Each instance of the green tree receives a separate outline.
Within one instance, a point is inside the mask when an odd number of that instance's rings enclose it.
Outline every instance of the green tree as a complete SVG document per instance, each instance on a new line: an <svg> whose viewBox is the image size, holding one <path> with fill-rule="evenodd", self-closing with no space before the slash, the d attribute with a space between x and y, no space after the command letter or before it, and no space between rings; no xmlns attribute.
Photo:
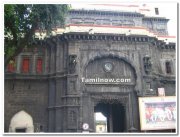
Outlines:
<svg viewBox="0 0 180 137"><path fill-rule="evenodd" d="M4 7L4 39L5 43L4 47L5 57L5 66L16 56L21 52L25 46L31 46L31 45L34 40L35 32L36 30L40 30L47 33L49 36L53 27L59 26L63 27L65 19L66 14L70 7L69 5L63 4L5 4Z"/></svg>

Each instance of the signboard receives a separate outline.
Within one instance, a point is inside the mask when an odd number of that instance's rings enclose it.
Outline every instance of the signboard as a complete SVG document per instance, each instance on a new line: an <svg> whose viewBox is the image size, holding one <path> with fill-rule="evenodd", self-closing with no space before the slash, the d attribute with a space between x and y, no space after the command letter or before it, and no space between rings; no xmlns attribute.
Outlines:
<svg viewBox="0 0 180 137"><path fill-rule="evenodd" d="M139 100L139 108L140 118L141 130L154 130L171 129L175 129L176 127L176 100L175 102L176 97L174 96L166 96L162 97L140 97Z"/></svg>

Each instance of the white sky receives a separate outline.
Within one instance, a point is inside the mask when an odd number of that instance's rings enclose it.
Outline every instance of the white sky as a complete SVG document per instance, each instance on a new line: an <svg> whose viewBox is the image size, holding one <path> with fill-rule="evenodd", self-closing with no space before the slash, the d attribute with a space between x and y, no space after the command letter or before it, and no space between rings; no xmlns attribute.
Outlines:
<svg viewBox="0 0 180 137"><path fill-rule="evenodd" d="M139 2L134 3L130 2L131 3L88 3L79 3L71 4L72 8L79 9L93 9L110 10L121 11L119 10L128 11L135 11L137 12L139 8L135 7L131 7L131 8L124 6L131 5L137 5L141 8L150 9L150 12L144 12L146 15L151 16L157 16L157 15L154 14L154 8L158 8L159 10L159 14L158 16L162 17L167 17L165 18L170 19L168 23L168 31L170 36L176 36L177 32L177 3L175 2L165 2L161 3L155 2ZM99 4L100 5L95 5L95 4ZM146 4L144 7L143 4ZM122 5L123 6L118 6L118 5ZM104 5L107 4L109 5Z"/></svg>
<svg viewBox="0 0 180 137"><path fill-rule="evenodd" d="M96 114L95 112L95 116L96 120L102 120L106 121L107 119L101 112L97 112Z"/></svg>

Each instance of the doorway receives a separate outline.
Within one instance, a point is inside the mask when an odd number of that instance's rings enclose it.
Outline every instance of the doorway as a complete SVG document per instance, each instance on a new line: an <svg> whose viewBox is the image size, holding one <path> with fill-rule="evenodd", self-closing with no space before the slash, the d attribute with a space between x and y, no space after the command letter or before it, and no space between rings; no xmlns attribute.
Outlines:
<svg viewBox="0 0 180 137"><path fill-rule="evenodd" d="M25 133L26 132L26 128L16 128L15 132L20 133Z"/></svg>
<svg viewBox="0 0 180 137"><path fill-rule="evenodd" d="M125 132L126 130L126 122L125 107L120 103L98 103L94 108L94 112L97 113L95 112L100 112L106 117L107 121L106 120L107 126L107 132ZM95 122L96 124L96 121Z"/></svg>
<svg viewBox="0 0 180 137"><path fill-rule="evenodd" d="M9 132L20 132L24 133L22 132L30 133L34 132L34 129L33 120L31 116L32 115L30 115L26 112L23 110L20 111L13 116L10 122L9 128Z"/></svg>

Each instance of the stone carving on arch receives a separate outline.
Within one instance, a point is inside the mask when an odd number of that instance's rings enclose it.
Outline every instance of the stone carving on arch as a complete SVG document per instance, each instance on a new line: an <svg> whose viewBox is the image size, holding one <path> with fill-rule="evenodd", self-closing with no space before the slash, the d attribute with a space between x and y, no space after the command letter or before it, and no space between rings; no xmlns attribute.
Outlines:
<svg viewBox="0 0 180 137"><path fill-rule="evenodd" d="M126 107L127 105L128 107L129 101L129 97L126 95L121 95L121 96L109 94L101 95L96 95L98 94L94 95L91 95L91 97L94 103L94 107L95 106L99 103L103 103L107 104L105 103L110 104L119 104L119 103Z"/></svg>
<svg viewBox="0 0 180 137"><path fill-rule="evenodd" d="M28 113L23 110L22 110L18 112L11 118L11 119L9 127L9 132L19 132L16 130L19 130L21 132L31 133L34 132L33 118Z"/></svg>

